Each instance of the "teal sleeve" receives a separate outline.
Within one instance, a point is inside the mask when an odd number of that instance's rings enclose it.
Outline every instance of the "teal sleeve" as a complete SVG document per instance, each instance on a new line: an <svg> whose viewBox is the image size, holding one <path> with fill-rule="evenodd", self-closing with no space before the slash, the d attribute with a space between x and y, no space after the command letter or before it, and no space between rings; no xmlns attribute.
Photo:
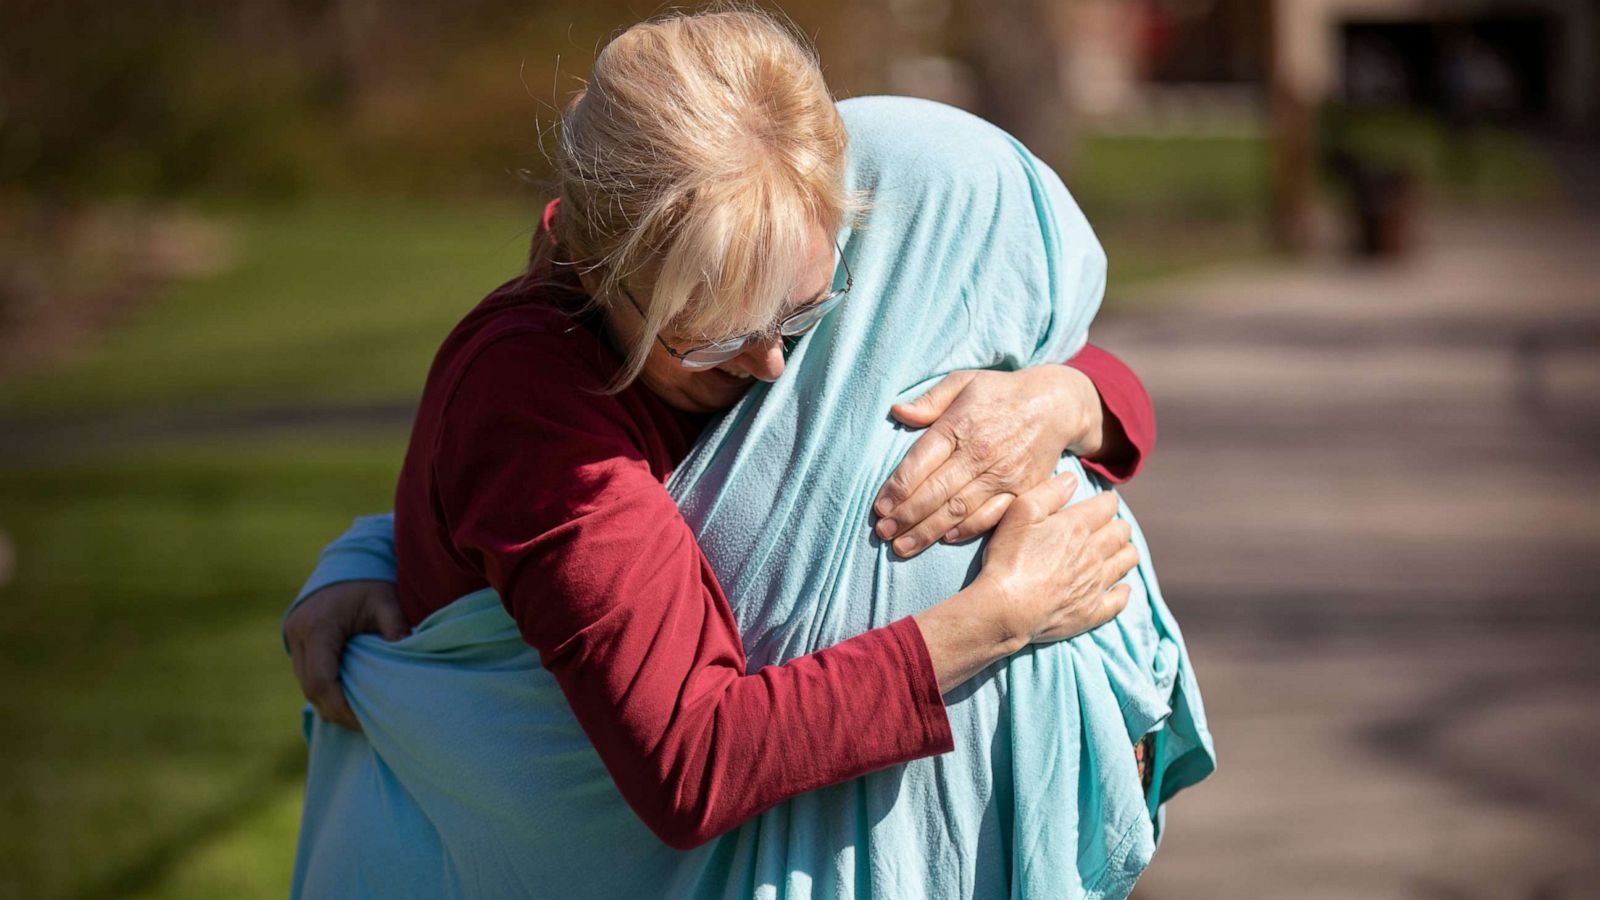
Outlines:
<svg viewBox="0 0 1600 900"><path fill-rule="evenodd" d="M313 571L285 614L285 619L310 594L335 583L358 580L375 580L394 581L396 577L396 560L394 543L393 512L383 514L357 517L349 529L324 548Z"/></svg>
<svg viewBox="0 0 1600 900"><path fill-rule="evenodd" d="M396 562L392 513L357 517L350 528L322 551L316 566L295 599L296 604L312 593L334 583L356 580L375 580L394 581L396 577Z"/></svg>

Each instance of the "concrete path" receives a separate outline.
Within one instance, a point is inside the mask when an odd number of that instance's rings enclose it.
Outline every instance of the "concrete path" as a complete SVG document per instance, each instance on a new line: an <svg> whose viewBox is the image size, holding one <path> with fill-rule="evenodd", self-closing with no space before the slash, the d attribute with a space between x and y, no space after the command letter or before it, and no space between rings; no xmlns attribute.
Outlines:
<svg viewBox="0 0 1600 900"><path fill-rule="evenodd" d="M1600 898L1600 324L1600 219L1574 212L1458 216L1430 224L1425 252L1398 269L1332 263L1189 278L1145 299L1151 314L1104 323L1094 338L1122 355L1145 377L1157 402L1162 440L1152 466L1127 492L1149 536L1165 589L1195 656L1219 750L1220 772L1171 806L1168 837L1136 896L1145 900L1224 898Z"/></svg>

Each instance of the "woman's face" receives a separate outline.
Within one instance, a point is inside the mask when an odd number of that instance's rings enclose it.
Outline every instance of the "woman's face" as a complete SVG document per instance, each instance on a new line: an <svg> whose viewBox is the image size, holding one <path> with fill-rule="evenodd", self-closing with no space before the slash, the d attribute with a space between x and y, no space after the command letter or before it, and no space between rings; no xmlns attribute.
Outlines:
<svg viewBox="0 0 1600 900"><path fill-rule="evenodd" d="M687 369L658 342L652 342L652 349L640 377L642 384L673 407L690 412L716 412L732 406L752 384L752 379L775 381L785 369L781 337L750 340L738 356L713 368L700 370ZM820 225L813 224L808 240L808 254L800 277L788 296L785 314L804 306L828 290L834 275L834 246L830 237ZM630 346L642 328L642 318L630 304L617 304L611 308L607 322L620 346ZM669 329L661 333L661 340L682 352L699 342L694 337L676 334Z"/></svg>

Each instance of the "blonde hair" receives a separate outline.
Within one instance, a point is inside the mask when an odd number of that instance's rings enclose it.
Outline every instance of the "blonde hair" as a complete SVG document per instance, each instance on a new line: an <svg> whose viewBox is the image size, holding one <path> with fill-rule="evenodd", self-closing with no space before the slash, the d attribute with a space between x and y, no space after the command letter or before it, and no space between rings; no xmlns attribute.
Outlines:
<svg viewBox="0 0 1600 900"><path fill-rule="evenodd" d="M713 339L765 328L779 314L808 254L810 228L819 224L831 238L859 208L844 191L846 133L810 44L789 25L764 12L738 8L658 17L626 29L599 52L590 80L563 112L555 164L561 203L553 235L582 270L600 276L591 308L607 309L624 302L621 281L643 278L651 285L648 297L634 290L645 311L644 328L611 388L620 389L637 378L660 331L670 323L682 333Z"/></svg>

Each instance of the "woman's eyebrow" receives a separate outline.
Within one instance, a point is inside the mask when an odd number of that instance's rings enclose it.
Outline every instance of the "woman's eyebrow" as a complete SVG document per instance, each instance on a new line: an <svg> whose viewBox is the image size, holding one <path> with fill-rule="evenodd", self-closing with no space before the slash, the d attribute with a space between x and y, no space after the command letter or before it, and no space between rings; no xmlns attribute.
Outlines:
<svg viewBox="0 0 1600 900"><path fill-rule="evenodd" d="M788 312L784 314L786 316L802 310L808 307L813 306L820 302L832 289L833 279L830 277L823 285L820 289L812 293L808 299L796 305L789 308Z"/></svg>
<svg viewBox="0 0 1600 900"><path fill-rule="evenodd" d="M807 300L792 306L785 304L769 327L778 323L791 316L808 308L819 304L832 289L833 279L829 278L820 289L811 295ZM667 327L672 327L676 336L682 339L704 342L714 342L759 333L758 331L745 331L728 334L714 335L703 333L690 333L688 329L676 327L677 323L669 322Z"/></svg>

